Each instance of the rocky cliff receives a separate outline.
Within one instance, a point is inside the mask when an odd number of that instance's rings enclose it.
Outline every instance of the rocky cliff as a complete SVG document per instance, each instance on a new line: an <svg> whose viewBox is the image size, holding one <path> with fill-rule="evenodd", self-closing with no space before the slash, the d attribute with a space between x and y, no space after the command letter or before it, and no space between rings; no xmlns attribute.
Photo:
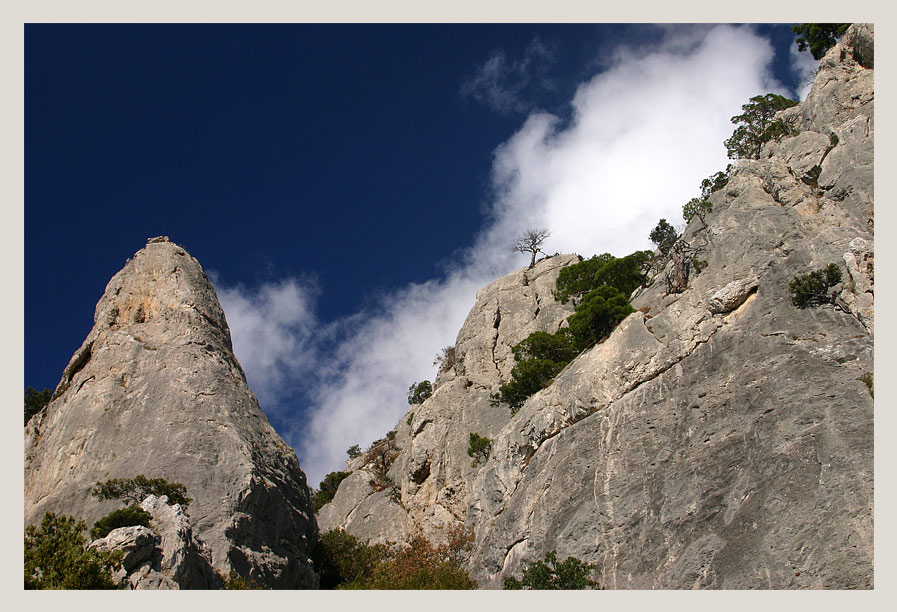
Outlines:
<svg viewBox="0 0 897 612"><path fill-rule="evenodd" d="M571 311L552 300L550 291L560 269L576 260L570 256L549 258L530 270L520 270L484 288L457 338L455 362L441 369L433 396L404 416L387 440L391 483L379 477L370 453L349 462L350 475L317 517L322 530L342 527L365 540L402 540L417 532L437 541L447 526L463 523L476 533L476 545L468 567L482 587L499 587L503 576L519 575L523 560L541 558L550 550L597 564L600 581L607 588L872 588L873 581L873 398L863 378L873 371L874 278L873 221L873 31L871 25L854 25L820 63L813 88L805 101L780 115L793 134L767 144L758 160L739 160L725 187L710 196L713 207L704 224L696 217L682 235L708 264L681 292L670 293L663 270L631 297L635 311L605 341L580 355L516 413L489 404L489 394L507 379L514 362L509 347L537 330L554 332ZM789 281L832 262L846 272L835 303L801 310L791 303ZM470 431L493 438L492 453L484 465L473 465L465 452Z"/></svg>
<svg viewBox="0 0 897 612"><path fill-rule="evenodd" d="M162 237L151 239L108 284L95 310L95 325L68 365L50 403L30 420L25 429L25 523L37 523L46 510L82 517L90 524L120 505L113 501L100 502L89 493L96 481L145 475L183 483L193 501L188 510L193 533L208 546L214 568L227 576L232 570L270 588L316 587L317 579L307 554L317 534L306 482L295 455L268 424L233 353L228 326L212 286L198 262L179 246Z"/></svg>

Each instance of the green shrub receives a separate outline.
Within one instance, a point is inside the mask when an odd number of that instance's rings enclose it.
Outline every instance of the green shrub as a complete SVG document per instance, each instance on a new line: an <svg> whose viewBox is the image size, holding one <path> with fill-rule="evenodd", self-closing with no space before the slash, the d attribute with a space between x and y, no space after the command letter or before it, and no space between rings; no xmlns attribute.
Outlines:
<svg viewBox="0 0 897 612"><path fill-rule="evenodd" d="M530 396L549 385L566 364L544 359L531 359L516 364L511 373L511 380L500 387L498 394L495 398L498 402L507 404L512 408L512 413L516 413L523 404Z"/></svg>
<svg viewBox="0 0 897 612"><path fill-rule="evenodd" d="M814 271L802 276L796 276L790 281L789 285L793 305L802 308L833 302L833 298L828 295L829 289L841 282L842 277L840 269L837 264L831 263L827 267Z"/></svg>
<svg viewBox="0 0 897 612"><path fill-rule="evenodd" d="M594 290L585 296L582 301L575 309L575 313L568 318L569 328L578 347L583 350L606 338L621 321L634 311L627 299L619 290L606 285Z"/></svg>
<svg viewBox="0 0 897 612"><path fill-rule="evenodd" d="M315 569L320 577L320 588L328 590L339 588L350 583L361 584L370 579L375 566L386 558L387 548L382 545L366 545L340 528L328 532L319 537L311 553Z"/></svg>
<svg viewBox="0 0 897 612"><path fill-rule="evenodd" d="M421 404L432 395L433 390L430 381L425 380L418 383L414 383L410 386L407 398L409 405Z"/></svg>
<svg viewBox="0 0 897 612"><path fill-rule="evenodd" d="M608 262L597 271L595 277L595 288L605 285L612 287L627 296L645 283L646 279L645 271L653 258L653 254L649 251L637 251L622 258L615 258Z"/></svg>
<svg viewBox="0 0 897 612"><path fill-rule="evenodd" d="M341 482L351 474L351 472L346 472L339 471L329 473L325 476L324 480L320 482L318 491L314 494L313 499L314 511L317 512L325 505L331 501L335 495Z"/></svg>
<svg viewBox="0 0 897 612"><path fill-rule="evenodd" d="M186 509L193 500L186 496L186 487L180 483L170 483L162 478L148 479L142 474L130 479L113 479L103 482L98 482L92 491L92 495L102 500L108 500L117 499L133 505L139 505L148 495L154 495L158 497L165 495L171 504L179 504Z"/></svg>
<svg viewBox="0 0 897 612"><path fill-rule="evenodd" d="M39 527L30 524L25 528L24 543L24 589L115 589L120 587L112 580L112 572L120 566L122 556L121 552L104 552L85 548L86 542L82 534L86 527L84 520L77 520L73 517L46 512Z"/></svg>
<svg viewBox="0 0 897 612"><path fill-rule="evenodd" d="M467 451L468 456L473 458L472 466L475 466L479 463L485 463L488 459L492 446L492 440L487 437L480 436L478 433L471 432L469 435L469 445Z"/></svg>
<svg viewBox="0 0 897 612"><path fill-rule="evenodd" d="M595 588L599 585L589 577L595 566L581 561L573 557L568 557L563 563L558 563L556 551L548 552L543 561L531 562L525 561L522 581L510 576L504 579L504 590L521 590L525 589L540 590L578 590Z"/></svg>
<svg viewBox="0 0 897 612"><path fill-rule="evenodd" d="M150 527L152 515L137 505L131 505L113 511L95 522L90 532L91 538L95 540L105 537L110 532L114 529L122 527L139 526Z"/></svg>
<svg viewBox="0 0 897 612"><path fill-rule="evenodd" d="M52 396L52 391L46 388L42 391L38 391L30 386L24 390L24 423L27 424L31 417L42 409L48 404Z"/></svg>
<svg viewBox="0 0 897 612"><path fill-rule="evenodd" d="M512 347L512 352L517 363L532 359L541 359L567 363L577 355L578 351L569 330L563 329L552 335L545 332L534 332L525 339Z"/></svg>
<svg viewBox="0 0 897 612"><path fill-rule="evenodd" d="M361 455L361 450L359 445L355 444L350 447L347 451L347 455L352 459L356 458Z"/></svg>
<svg viewBox="0 0 897 612"><path fill-rule="evenodd" d="M555 299L565 304L571 299L577 300L596 287L595 276L602 267L615 258L608 253L604 253L563 268L556 279L556 288L553 294Z"/></svg>
<svg viewBox="0 0 897 612"><path fill-rule="evenodd" d="M668 253L679 237L675 229L665 219L661 218L656 227L649 233L649 238L664 256Z"/></svg>

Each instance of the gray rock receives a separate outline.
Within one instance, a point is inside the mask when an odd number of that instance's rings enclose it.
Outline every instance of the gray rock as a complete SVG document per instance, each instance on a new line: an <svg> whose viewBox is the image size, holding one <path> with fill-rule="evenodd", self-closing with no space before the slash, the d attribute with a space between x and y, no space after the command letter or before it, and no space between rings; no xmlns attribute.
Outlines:
<svg viewBox="0 0 897 612"><path fill-rule="evenodd" d="M89 547L103 552L118 551L123 552L122 565L125 572L129 573L146 561L152 559L154 551L161 543L161 538L152 530L143 526L134 526L132 527L123 527L112 530L103 538L92 541Z"/></svg>
<svg viewBox="0 0 897 612"><path fill-rule="evenodd" d="M232 351L229 329L212 286L198 262L179 246L162 237L150 240L109 283L95 310L95 325L68 365L50 403L25 428L25 523L38 522L46 510L74 514L90 524L117 507L116 501L99 502L89 492L97 481L143 475L183 483L194 500L189 509L193 530L211 549L213 567L225 575L234 570L272 588L316 587L318 581L307 555L316 533L308 489L294 452L276 434L262 412Z"/></svg>
<svg viewBox="0 0 897 612"><path fill-rule="evenodd" d="M484 587L498 587L503 576L519 575L523 560L538 558L552 550L597 564L607 588L871 588L873 584L873 401L859 377L872 370L872 271L871 196L872 132L855 129L871 115L871 74L846 55L844 61L822 62L814 90L805 102L791 110L811 133L769 145L764 159L740 161L726 189L711 196L714 206L705 231L690 225L685 238L704 247L708 265L683 294L668 296L658 281L635 295L632 304L643 311L629 316L606 341L575 359L547 389L532 396L497 436L491 457L474 484L466 523L476 530L476 547L468 567ZM790 305L789 280L831 262L845 262L850 279L841 294L854 297L848 312L832 306L801 310ZM843 135L827 155L821 134ZM813 167L821 167L818 195L812 185ZM840 147L853 153L835 157Z"/></svg>
<svg viewBox="0 0 897 612"><path fill-rule="evenodd" d="M432 396L420 405L411 407L395 428L395 444L399 450L389 472L398 493L398 500L387 491L374 491L369 483L374 478L363 457L346 462L353 474L342 482L332 502L321 508L316 516L321 532L341 528L361 539L373 542L406 541L415 533L422 532L435 541L440 541L447 528L464 524L470 493L470 486L479 468L467 454L470 432L492 438L511 419L508 407L490 405L490 397L509 376L515 362L510 348L534 331L555 332L573 311L572 306L559 304L552 296L556 278L562 268L580 260L574 255L561 255L542 260L531 269L522 268L492 283L478 293L476 303L458 335L455 346L456 362L452 367L442 369L436 379Z"/></svg>
<svg viewBox="0 0 897 612"><path fill-rule="evenodd" d="M873 588L873 401L861 377L873 369L873 85L871 27L856 23L820 63L814 87L805 101L781 115L801 133L766 145L760 160L739 160L725 189L712 194L706 229L693 221L684 236L709 264L682 293L667 295L662 273L630 297L635 311L607 339L570 362L549 387L533 395L515 415L489 404L489 394L508 378L514 361L509 347L537 329L555 331L569 312L548 297L557 271L545 275L538 305L520 270L484 288L458 336L459 366L439 374L436 393L397 425L395 439L401 450L389 473L399 485L406 518L372 501L362 476L344 481L331 505L320 512L321 525L344 526L372 540L381 528L393 537L416 532L438 540L446 525L464 523L477 537L468 568L482 588L499 588L503 577L520 574L523 564L555 549L561 559L571 555L599 566L601 584L609 588ZM790 303L789 281L831 262L847 267L838 305L799 309ZM492 453L484 465L471 466L465 450L471 430L493 439ZM365 471L364 461L354 460L350 469Z"/></svg>
<svg viewBox="0 0 897 612"><path fill-rule="evenodd" d="M758 284L758 278L749 278L731 282L711 296L708 307L711 313L716 314L720 314L729 312L741 306L750 295L756 291Z"/></svg>

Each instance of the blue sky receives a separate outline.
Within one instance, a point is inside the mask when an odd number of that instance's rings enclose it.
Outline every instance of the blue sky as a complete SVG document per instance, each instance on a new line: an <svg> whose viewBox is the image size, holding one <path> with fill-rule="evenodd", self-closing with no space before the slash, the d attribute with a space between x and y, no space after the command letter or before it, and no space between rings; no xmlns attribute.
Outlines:
<svg viewBox="0 0 897 612"><path fill-rule="evenodd" d="M346 448L383 436L408 408L404 396L411 382L435 376L434 355L452 342L480 287L528 261L508 248L514 235L531 226L551 229L547 251L624 254L649 246L647 234L661 216L679 224L682 204L698 193L700 180L727 165L723 141L734 129L729 120L751 96L772 91L798 97L816 65L806 54L797 55L789 25L720 26L701 25L45 25L25 26L25 385L52 388L92 325L93 309L109 279L149 237L166 234L196 257L213 279L231 326L237 356L274 427L296 450L312 484L342 466Z"/></svg>

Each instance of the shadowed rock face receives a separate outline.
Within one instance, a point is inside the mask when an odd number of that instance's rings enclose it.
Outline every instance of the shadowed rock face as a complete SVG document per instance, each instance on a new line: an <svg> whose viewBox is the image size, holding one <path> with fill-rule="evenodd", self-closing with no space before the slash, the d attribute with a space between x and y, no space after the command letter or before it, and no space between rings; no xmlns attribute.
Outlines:
<svg viewBox="0 0 897 612"><path fill-rule="evenodd" d="M417 531L438 540L442 525L463 521L477 536L468 568L483 588L499 588L503 577L521 574L523 560L541 559L549 550L596 564L600 583L608 588L871 588L873 584L873 400L862 378L873 370L874 288L873 214L874 64L872 26L857 23L821 62L814 87L805 101L780 115L800 133L765 145L759 160L740 160L726 187L714 193L706 228L696 218L684 234L708 265L681 293L668 295L663 271L630 298L636 310L605 341L579 356L513 416L489 405L487 392L508 379L514 356L503 350L537 329L554 330L567 311L545 321L547 302L524 299L531 285L515 282L521 270L485 288L459 334L457 350L476 359L477 367L440 373L435 394L400 420L394 440L401 449L391 471L406 510L363 488L366 471L362 458L348 464L356 473L342 483L332 503L322 509L322 530L342 526L359 536L376 538L378 529L396 539ZM788 281L833 262L844 274L836 303L802 310L792 306ZM494 439L486 464L471 468L464 442L470 430ZM499 310L494 309L495 287L506 287Z"/></svg>
<svg viewBox="0 0 897 612"><path fill-rule="evenodd" d="M213 566L225 575L234 570L272 588L312 588L318 583L307 555L316 533L305 477L292 450L276 434L261 410L232 351L229 331L215 292L198 262L179 246L162 237L152 239L109 283L95 310L95 326L66 368L52 400L25 428L25 523L38 522L46 510L75 515L91 523L118 506L116 502L100 502L89 494L96 481L142 475L183 483L194 500L188 509L194 533L210 547Z"/></svg>

